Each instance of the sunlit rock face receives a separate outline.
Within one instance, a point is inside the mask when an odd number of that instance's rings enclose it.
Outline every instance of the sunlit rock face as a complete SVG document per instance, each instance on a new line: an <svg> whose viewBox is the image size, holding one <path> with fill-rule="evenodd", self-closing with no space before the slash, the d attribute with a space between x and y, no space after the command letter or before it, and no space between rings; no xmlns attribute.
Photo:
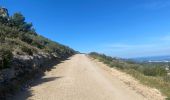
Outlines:
<svg viewBox="0 0 170 100"><path fill-rule="evenodd" d="M3 17L9 17L8 10L6 8L2 7L0 7L0 16Z"/></svg>

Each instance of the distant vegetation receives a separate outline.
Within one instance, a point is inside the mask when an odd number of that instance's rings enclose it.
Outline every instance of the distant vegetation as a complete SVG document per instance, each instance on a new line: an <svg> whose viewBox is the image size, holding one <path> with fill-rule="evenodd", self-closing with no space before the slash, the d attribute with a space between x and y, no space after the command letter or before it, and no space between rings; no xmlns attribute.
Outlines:
<svg viewBox="0 0 170 100"><path fill-rule="evenodd" d="M170 74L169 76L168 74L170 71L167 67L168 65L164 63L138 63L131 61L126 61L118 59L108 56L94 52L90 53L89 55L92 57L99 60L100 61L108 65L109 67L118 69L127 73L131 75L137 79L142 83L151 87L157 88L159 90L165 95L168 97L167 100L169 100L170 98Z"/></svg>
<svg viewBox="0 0 170 100"><path fill-rule="evenodd" d="M74 54L75 52L74 50L66 46L60 44L56 42L50 40L40 35L37 34L32 24L25 21L25 16L20 13L15 13L11 16L10 16L5 8L0 8L0 69L8 68L11 61L13 57L13 55L33 55L41 52L48 53L56 57L61 58Z"/></svg>

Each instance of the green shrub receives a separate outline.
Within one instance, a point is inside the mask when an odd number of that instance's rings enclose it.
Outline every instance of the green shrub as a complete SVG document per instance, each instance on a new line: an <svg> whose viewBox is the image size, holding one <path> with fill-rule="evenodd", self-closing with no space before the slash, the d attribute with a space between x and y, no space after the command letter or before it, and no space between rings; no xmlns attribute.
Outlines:
<svg viewBox="0 0 170 100"><path fill-rule="evenodd" d="M113 64L116 65L114 66L120 69L124 69L126 67L122 65L124 64L122 64L118 62L117 62Z"/></svg>
<svg viewBox="0 0 170 100"><path fill-rule="evenodd" d="M4 69L9 67L11 63L13 56L13 55L11 51L12 50L6 49L8 48L1 47L0 50L0 69Z"/></svg>
<svg viewBox="0 0 170 100"><path fill-rule="evenodd" d="M152 68L146 67L144 68L143 69L143 74L147 76L156 76L156 71Z"/></svg>
<svg viewBox="0 0 170 100"><path fill-rule="evenodd" d="M165 68L161 67L144 67L143 70L143 74L149 76L163 76L167 75L167 70L166 72Z"/></svg>

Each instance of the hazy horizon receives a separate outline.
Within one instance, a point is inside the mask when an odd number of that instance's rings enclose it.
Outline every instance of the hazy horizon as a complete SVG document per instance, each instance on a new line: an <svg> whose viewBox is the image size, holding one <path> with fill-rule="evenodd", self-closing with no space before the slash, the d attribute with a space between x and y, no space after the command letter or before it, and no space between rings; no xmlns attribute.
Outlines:
<svg viewBox="0 0 170 100"><path fill-rule="evenodd" d="M19 0L0 0L0 6L6 7L9 11L10 15L16 12L21 12L26 18L27 22L32 22L37 32L42 35L57 42L68 45L78 51L87 53L93 51L104 53L108 55L125 58L141 57L150 56L170 55L170 9L170 1L166 0L144 0L140 1L132 0L97 0L87 0L83 1L75 0L51 0L49 3L49 0L38 1L32 0L27 1Z"/></svg>

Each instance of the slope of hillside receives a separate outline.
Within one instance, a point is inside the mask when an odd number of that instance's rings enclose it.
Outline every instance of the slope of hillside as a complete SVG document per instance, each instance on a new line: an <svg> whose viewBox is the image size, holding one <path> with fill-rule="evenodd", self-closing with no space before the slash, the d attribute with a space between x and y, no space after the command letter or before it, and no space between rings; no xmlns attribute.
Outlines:
<svg viewBox="0 0 170 100"><path fill-rule="evenodd" d="M28 80L32 78L34 74L42 72L42 73L46 70L51 68L53 64L59 63L59 61L63 60L71 56L76 53L74 50L68 47L58 43L50 40L40 35L38 35L33 27L34 26L30 23L25 22L25 17L20 13L16 13L11 16L9 16L8 11L6 8L0 8L0 100L5 99L9 92L12 92L16 90L20 87L20 85L24 83Z"/></svg>

